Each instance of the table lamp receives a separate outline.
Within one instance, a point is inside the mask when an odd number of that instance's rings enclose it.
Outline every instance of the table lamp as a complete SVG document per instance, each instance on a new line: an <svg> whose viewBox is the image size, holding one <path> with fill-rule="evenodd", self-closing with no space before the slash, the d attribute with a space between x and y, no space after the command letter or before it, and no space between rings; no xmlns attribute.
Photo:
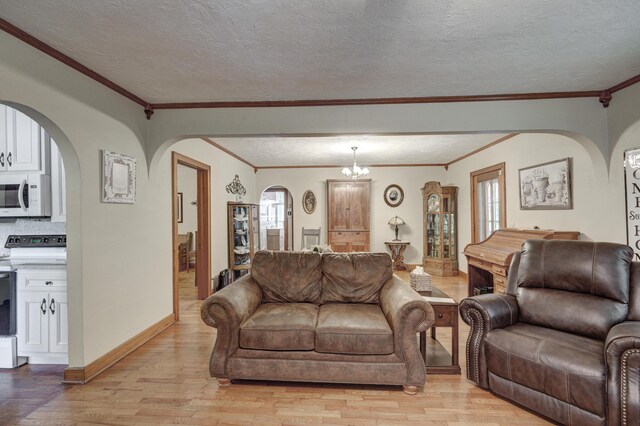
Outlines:
<svg viewBox="0 0 640 426"><path fill-rule="evenodd" d="M392 241L401 241L398 237L398 226L400 225L404 225L406 224L404 220L396 215L389 220L388 224L394 226L395 226L395 239Z"/></svg>

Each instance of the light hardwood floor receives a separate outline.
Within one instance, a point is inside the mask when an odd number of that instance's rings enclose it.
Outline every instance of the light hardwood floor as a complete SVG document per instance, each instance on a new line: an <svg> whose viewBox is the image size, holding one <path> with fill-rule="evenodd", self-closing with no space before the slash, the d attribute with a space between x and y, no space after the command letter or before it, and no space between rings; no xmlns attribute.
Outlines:
<svg viewBox="0 0 640 426"><path fill-rule="evenodd" d="M412 396L404 394L400 387L308 384L242 381L220 389L208 373L208 363L215 336L215 330L204 325L200 320L199 301L181 298L181 321L163 332L125 359L86 385L62 386L52 399L45 401L34 411L21 413L21 420L0 424L89 425L176 424L211 425L283 425L306 424L367 425L479 425L550 424L531 413L480 389L463 376L429 375L424 391ZM466 286L464 278L434 278L434 282L457 301L465 296ZM461 321L460 340L462 369L464 373L464 349L469 328ZM439 339L450 341L450 334L439 328ZM10 401L0 403L0 410L11 410ZM0 392L5 391L9 381L0 381ZM406 272L401 278L408 280Z"/></svg>

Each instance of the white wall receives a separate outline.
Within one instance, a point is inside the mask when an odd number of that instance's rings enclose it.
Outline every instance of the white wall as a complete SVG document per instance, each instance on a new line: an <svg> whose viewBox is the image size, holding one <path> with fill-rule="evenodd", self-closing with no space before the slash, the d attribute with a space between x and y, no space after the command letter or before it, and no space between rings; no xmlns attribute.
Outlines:
<svg viewBox="0 0 640 426"><path fill-rule="evenodd" d="M182 193L183 198L182 203L182 216L183 222L178 224L178 234L185 234L189 232L193 232L194 238L192 245L192 250L195 245L195 232L198 228L197 219L197 205L193 205L192 202L197 201L197 170L183 165L178 165L177 170L178 173L177 182L178 187L176 191Z"/></svg>
<svg viewBox="0 0 640 426"><path fill-rule="evenodd" d="M370 218L371 234L371 250L377 252L387 252L384 241L394 239L394 229L387 224L390 218L397 215L403 218L407 224L399 229L399 238L410 241L411 245L405 250L405 261L414 264L422 263L422 196L421 189L427 181L439 181L446 184L444 167L372 167L369 176L372 180L371 189L371 214ZM313 228L322 227L322 243L327 244L327 202L326 179L344 179L339 168L311 168L309 169L259 169L256 176L258 195L265 189L273 185L280 185L288 188L293 198L294 214L294 249L300 249L302 227ZM400 185L404 192L404 200L401 205L395 208L390 207L384 202L383 193L386 187L392 183ZM304 212L301 199L306 190L312 190L317 198L316 210L310 215Z"/></svg>
<svg viewBox="0 0 640 426"><path fill-rule="evenodd" d="M560 135L528 133L519 135L450 166L446 178L460 187L458 203L460 212L458 218L459 236L459 268L466 272L466 259L462 253L465 247L471 240L471 218L470 173L477 170L506 161L506 197L507 205L506 222L508 227L549 229L582 232L582 238L602 241L625 242L623 215L624 204L616 200L614 193L619 190L614 183L609 181L605 170L595 170L592 161L585 149L573 139ZM519 192L518 169L567 157L572 157L572 178L573 210L521 210L519 204Z"/></svg>
<svg viewBox="0 0 640 426"><path fill-rule="evenodd" d="M147 124L139 106L5 33L0 33L0 100L26 113L42 124L58 145L64 160L67 177L67 210L70 367L84 366L165 317L172 312L171 281L163 266L157 263L159 253L163 250L157 230L162 224L162 215L158 214L156 197L148 178L143 140ZM101 149L133 156L137 161L137 199L134 205L101 204Z"/></svg>

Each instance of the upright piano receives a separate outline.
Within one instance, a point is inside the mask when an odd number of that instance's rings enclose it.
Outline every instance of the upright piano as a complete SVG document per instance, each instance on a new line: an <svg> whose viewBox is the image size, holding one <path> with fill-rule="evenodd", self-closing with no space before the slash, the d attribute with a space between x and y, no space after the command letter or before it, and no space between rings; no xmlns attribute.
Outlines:
<svg viewBox="0 0 640 426"><path fill-rule="evenodd" d="M522 243L528 239L558 239L575 240L579 238L580 232L531 229L514 229L506 228L494 232L486 239L478 243L466 245L464 251L468 264L468 290L469 296L491 291L502 293L506 291L508 271L514 253L521 250Z"/></svg>

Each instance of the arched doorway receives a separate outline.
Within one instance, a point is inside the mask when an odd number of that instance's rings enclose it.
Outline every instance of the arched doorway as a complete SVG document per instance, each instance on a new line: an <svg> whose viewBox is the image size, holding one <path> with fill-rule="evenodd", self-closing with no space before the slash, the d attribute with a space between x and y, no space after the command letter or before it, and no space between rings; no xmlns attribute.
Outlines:
<svg viewBox="0 0 640 426"><path fill-rule="evenodd" d="M66 290L64 298L52 298L47 305L58 308L50 310L59 315L66 311L66 327L62 341L54 342L55 349L60 351L60 344L67 347L66 366L80 365L83 361L83 329L81 271L81 216L81 190L79 161L75 150L70 140L56 124L43 114L28 106L7 100L0 100L0 105L4 106L5 119L9 117L22 122L21 126L32 126L34 141L31 141L32 147L42 148L40 162L42 169L32 172L45 174L52 178L50 191L57 193L52 203L50 217L38 219L36 227L30 227L27 219L16 227L16 234L65 234L67 239L66 253L66 269L60 269L66 282ZM64 303L64 307L60 309L60 303ZM26 121L32 121L31 125Z"/></svg>
<svg viewBox="0 0 640 426"><path fill-rule="evenodd" d="M268 250L294 250L293 233L293 202L291 194L289 190L282 186L271 186L262 192L260 200L260 248Z"/></svg>

